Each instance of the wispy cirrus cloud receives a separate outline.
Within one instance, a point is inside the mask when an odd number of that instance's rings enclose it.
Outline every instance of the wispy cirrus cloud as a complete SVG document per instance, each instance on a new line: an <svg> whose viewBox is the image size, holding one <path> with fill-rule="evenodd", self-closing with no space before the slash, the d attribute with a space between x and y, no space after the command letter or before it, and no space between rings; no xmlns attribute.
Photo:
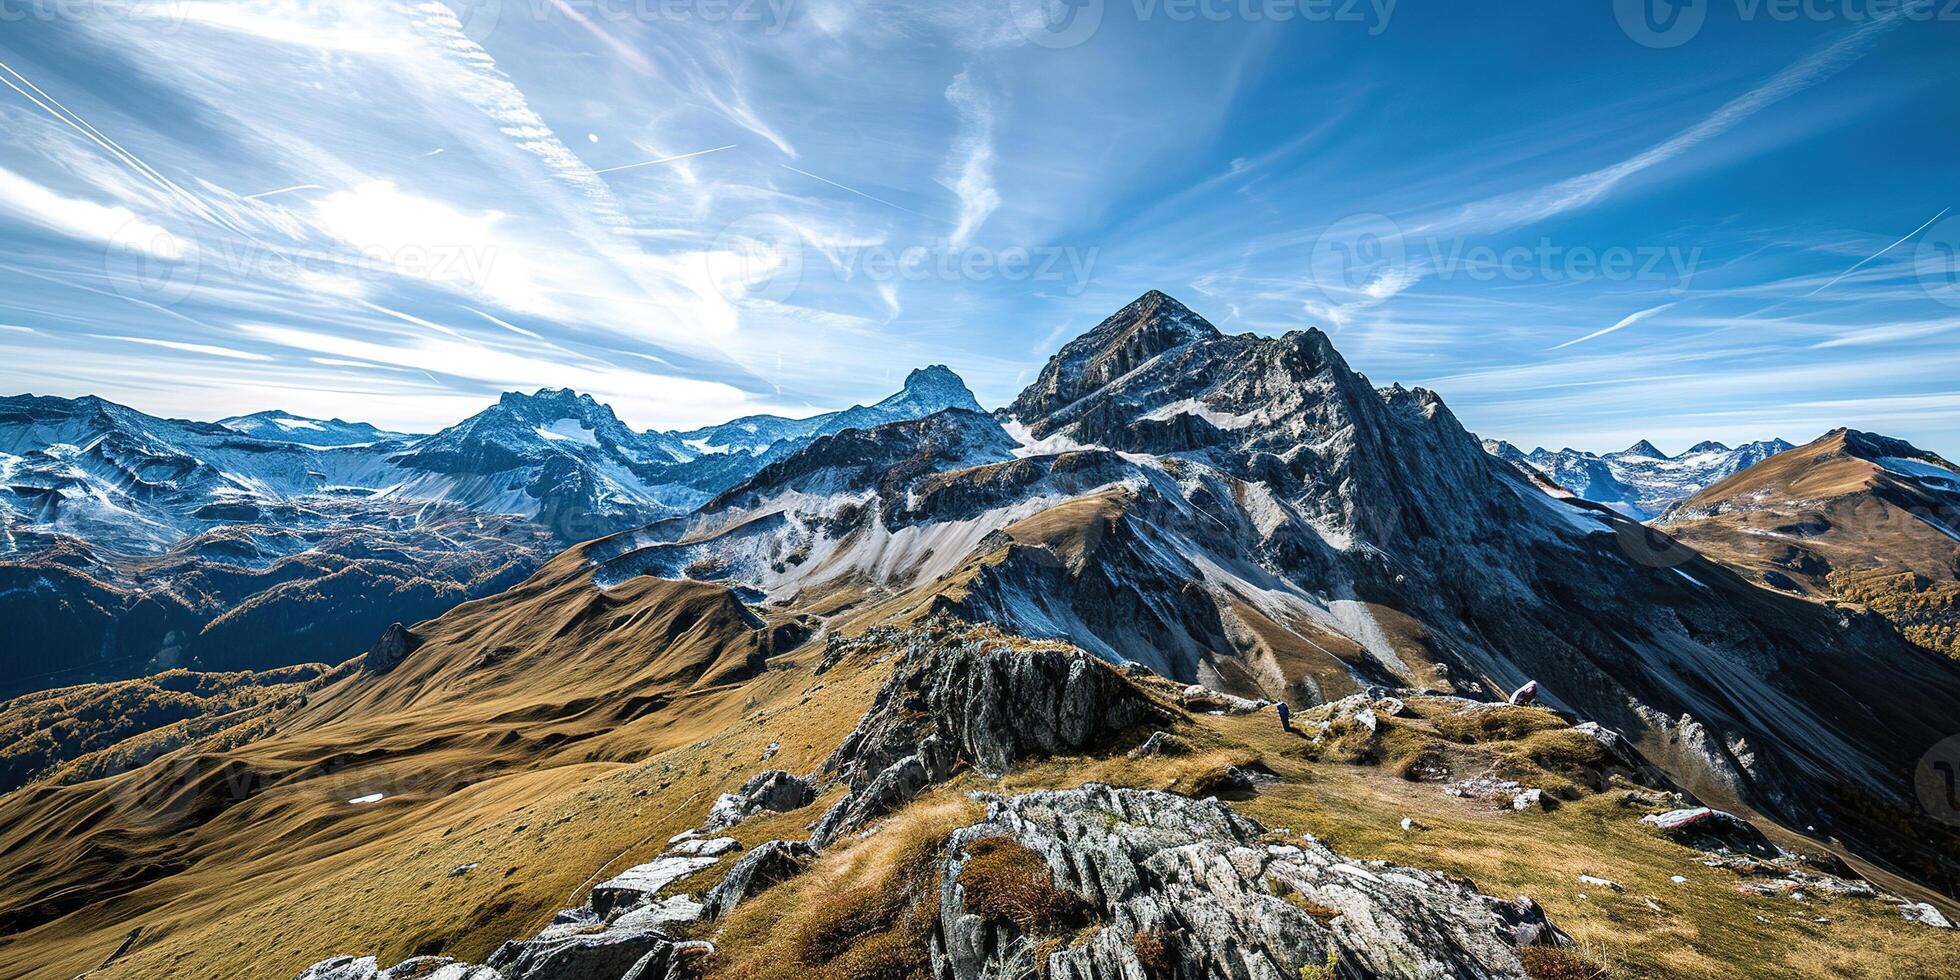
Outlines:
<svg viewBox="0 0 1960 980"><path fill-rule="evenodd" d="M1462 206L1452 217L1436 220L1422 230L1496 232L1530 224L1595 203L1628 179L1667 162L1734 128L1745 120L1802 91L1829 80L1866 55L1886 33L1910 21L1933 0L1911 0L1863 22L1838 39L1809 54L1670 137L1624 160L1543 186L1510 192Z"/></svg>
<svg viewBox="0 0 1960 980"><path fill-rule="evenodd" d="M955 77L945 92L946 99L958 113L958 128L945 171L939 179L960 201L959 219L949 238L955 247L964 247L1002 202L994 182L994 110L990 97L974 78L970 67Z"/></svg>

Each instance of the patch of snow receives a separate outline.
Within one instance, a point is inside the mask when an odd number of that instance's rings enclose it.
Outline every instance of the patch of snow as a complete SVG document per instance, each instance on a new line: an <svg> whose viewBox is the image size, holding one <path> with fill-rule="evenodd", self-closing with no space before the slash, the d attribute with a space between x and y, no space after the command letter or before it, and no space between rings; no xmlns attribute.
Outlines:
<svg viewBox="0 0 1960 980"><path fill-rule="evenodd" d="M373 793L349 799L346 803L357 805L369 804L381 801L386 795L380 792Z"/></svg>
<svg viewBox="0 0 1960 980"><path fill-rule="evenodd" d="M596 434L580 420L571 418L554 420L549 426L537 426L533 430L536 435L548 441L569 441L596 448L598 444Z"/></svg>
<svg viewBox="0 0 1960 980"><path fill-rule="evenodd" d="M1080 443L1062 432L1058 432L1044 439L1036 440L1026 424L1017 419L1010 419L1002 424L1002 429L1018 444L1013 454L1017 459L1090 450L1107 450L1104 446Z"/></svg>
<svg viewBox="0 0 1960 980"><path fill-rule="evenodd" d="M1197 399L1191 398L1164 405L1140 417L1144 420L1165 421L1180 415L1192 415L1203 419L1221 430L1230 430L1247 427L1259 421L1253 414L1236 415L1216 410Z"/></svg>
<svg viewBox="0 0 1960 980"><path fill-rule="evenodd" d="M297 430L312 431L325 431L323 426L315 422L303 419L284 417L275 417L270 420L283 430L289 432Z"/></svg>
<svg viewBox="0 0 1960 980"><path fill-rule="evenodd" d="M1882 467L1892 473L1917 479L1960 486L1960 473L1936 465L1923 460L1903 457L1881 457L1875 461Z"/></svg>

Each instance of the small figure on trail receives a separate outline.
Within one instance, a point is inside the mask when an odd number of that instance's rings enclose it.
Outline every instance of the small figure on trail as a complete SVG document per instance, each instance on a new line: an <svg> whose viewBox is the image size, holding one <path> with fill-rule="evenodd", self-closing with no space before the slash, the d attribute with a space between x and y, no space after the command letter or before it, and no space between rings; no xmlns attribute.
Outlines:
<svg viewBox="0 0 1960 980"><path fill-rule="evenodd" d="M1283 730L1289 733L1295 732L1290 723L1291 711L1289 705L1284 701L1278 701L1276 705L1279 720Z"/></svg>

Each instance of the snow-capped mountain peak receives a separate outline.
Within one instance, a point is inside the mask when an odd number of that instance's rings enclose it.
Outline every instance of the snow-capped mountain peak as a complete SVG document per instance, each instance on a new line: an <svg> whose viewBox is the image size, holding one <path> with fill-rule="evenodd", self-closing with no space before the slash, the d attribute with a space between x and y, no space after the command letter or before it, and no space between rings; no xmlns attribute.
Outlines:
<svg viewBox="0 0 1960 980"><path fill-rule="evenodd" d="M951 408L959 408L977 412L982 410L976 398L961 378L946 366L937 364L910 371L900 391L870 407L889 413L911 413L920 416Z"/></svg>
<svg viewBox="0 0 1960 980"><path fill-rule="evenodd" d="M1101 322L1098 326L1068 342L1049 361L1035 380L1008 409L1013 416L1026 420L1053 412L1073 403L1161 354L1193 343L1223 336L1207 321L1174 298L1153 289Z"/></svg>
<svg viewBox="0 0 1960 980"><path fill-rule="evenodd" d="M1626 449L1610 455L1606 458L1627 459L1645 459L1666 460L1671 458L1646 439L1642 439Z"/></svg>

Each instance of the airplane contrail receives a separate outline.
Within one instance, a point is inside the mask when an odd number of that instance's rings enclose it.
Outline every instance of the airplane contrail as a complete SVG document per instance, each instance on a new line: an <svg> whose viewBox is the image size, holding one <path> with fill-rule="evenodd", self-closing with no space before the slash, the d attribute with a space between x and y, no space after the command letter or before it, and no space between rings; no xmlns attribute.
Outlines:
<svg viewBox="0 0 1960 980"><path fill-rule="evenodd" d="M1806 294L1806 298L1829 288L1871 262L1911 239L1944 217L1952 208L1945 208L1913 231L1877 252L1861 260L1828 282Z"/></svg>
<svg viewBox="0 0 1960 980"><path fill-rule="evenodd" d="M18 80L20 85L0 74L0 84L4 84L59 121L74 129L163 190L179 199L205 220L242 235L247 234L244 229L226 220L205 201L172 181L40 88L24 75L4 62L0 62L0 70Z"/></svg>
<svg viewBox="0 0 1960 980"><path fill-rule="evenodd" d="M636 163L594 170L593 174L604 174L674 162L734 148L735 143L717 147Z"/></svg>
<svg viewBox="0 0 1960 980"><path fill-rule="evenodd" d="M1627 316L1613 325L1576 339L1559 344L1549 349L1555 351L1598 338L1625 328L1669 308L1674 304L1670 303L1636 312Z"/></svg>
<svg viewBox="0 0 1960 980"><path fill-rule="evenodd" d="M257 200L280 194L304 190L323 190L327 188L317 184L301 184L249 195L245 195L246 199Z"/></svg>
<svg viewBox="0 0 1960 980"><path fill-rule="evenodd" d="M783 168L807 177L814 179L850 193L913 215L932 220L931 216L922 213L864 192L827 178L784 164L778 164Z"/></svg>

